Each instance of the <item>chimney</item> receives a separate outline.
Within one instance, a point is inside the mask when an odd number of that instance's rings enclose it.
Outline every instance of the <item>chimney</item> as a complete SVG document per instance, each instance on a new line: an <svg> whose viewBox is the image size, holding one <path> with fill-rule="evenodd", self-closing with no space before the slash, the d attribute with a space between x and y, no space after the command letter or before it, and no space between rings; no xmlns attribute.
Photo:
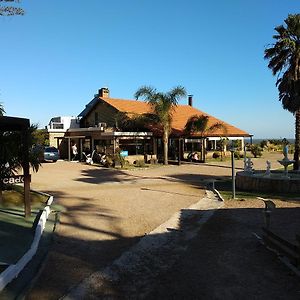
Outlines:
<svg viewBox="0 0 300 300"><path fill-rule="evenodd" d="M99 97L108 98L109 98L109 89L106 87L102 87L104 88L99 89L98 94Z"/></svg>
<svg viewBox="0 0 300 300"><path fill-rule="evenodd" d="M193 106L193 95L188 95L188 104L189 106Z"/></svg>

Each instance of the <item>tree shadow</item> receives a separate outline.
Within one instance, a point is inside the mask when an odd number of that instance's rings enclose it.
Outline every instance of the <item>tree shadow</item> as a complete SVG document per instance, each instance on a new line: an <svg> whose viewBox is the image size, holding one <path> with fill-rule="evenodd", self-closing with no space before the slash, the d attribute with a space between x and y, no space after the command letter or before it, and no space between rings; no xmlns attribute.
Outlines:
<svg viewBox="0 0 300 300"><path fill-rule="evenodd" d="M110 239L82 239L75 234L71 237L67 237L57 231L44 268L34 287L28 294L26 299L57 299L70 292L70 289L94 272L102 270L128 250L136 251L136 255L131 255L128 260L120 258L111 269L112 274L117 271L119 276L117 281L100 278L101 282L97 283L96 276L84 299L112 297L111 299L137 299L141 297L148 299L234 299L242 298L277 299L283 297L287 299L299 299L299 281L276 258L275 254L269 251L261 245L253 233L261 235L261 228L264 224L263 213L263 208L240 208L238 209L219 209L205 224L201 225L201 221L210 211L193 210L185 209L181 210L178 228L169 228L164 232L143 236L127 237L121 233L117 235L111 232ZM271 230L292 242L295 242L295 234L299 233L300 223L300 208L278 208L272 213L271 222ZM107 211L97 216L118 221ZM74 227L84 226L74 219ZM137 242L141 243L142 251L136 250ZM13 283L5 290L13 293Z"/></svg>

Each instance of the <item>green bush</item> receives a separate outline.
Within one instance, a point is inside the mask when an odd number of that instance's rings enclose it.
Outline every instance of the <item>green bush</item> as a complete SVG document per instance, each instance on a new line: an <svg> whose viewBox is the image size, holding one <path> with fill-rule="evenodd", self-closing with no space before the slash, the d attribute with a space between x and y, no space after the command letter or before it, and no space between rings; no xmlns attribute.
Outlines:
<svg viewBox="0 0 300 300"><path fill-rule="evenodd" d="M259 146L260 145L253 144L254 145L250 145L250 150L251 154L255 157L253 158L260 157L262 156L263 149Z"/></svg>
<svg viewBox="0 0 300 300"><path fill-rule="evenodd" d="M217 159L220 157L220 153L219 152L215 152L212 154L212 158Z"/></svg>
<svg viewBox="0 0 300 300"><path fill-rule="evenodd" d="M121 154L121 149L117 148L116 151L116 152L113 158L114 164L115 166L119 166L120 165L122 169L125 165L125 159Z"/></svg>
<svg viewBox="0 0 300 300"><path fill-rule="evenodd" d="M145 163L144 160L136 160L134 163L136 167L145 167Z"/></svg>
<svg viewBox="0 0 300 300"><path fill-rule="evenodd" d="M105 167L111 167L115 164L114 163L113 159L111 155L107 155L106 158L106 160L104 164Z"/></svg>
<svg viewBox="0 0 300 300"><path fill-rule="evenodd" d="M234 154L234 158L239 160L241 157L241 156L239 151L235 151Z"/></svg>

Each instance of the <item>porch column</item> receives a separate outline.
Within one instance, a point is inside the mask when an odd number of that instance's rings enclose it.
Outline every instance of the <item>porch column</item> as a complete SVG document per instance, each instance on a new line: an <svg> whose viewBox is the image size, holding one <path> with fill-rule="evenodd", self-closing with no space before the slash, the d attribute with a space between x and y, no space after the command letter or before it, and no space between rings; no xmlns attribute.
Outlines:
<svg viewBox="0 0 300 300"><path fill-rule="evenodd" d="M71 161L71 138L68 138L68 160Z"/></svg>
<svg viewBox="0 0 300 300"><path fill-rule="evenodd" d="M22 163L24 179L24 198L25 214L25 218L27 218L31 216L31 209L30 188L30 172L29 159L29 155L28 150L29 152L28 137L28 130L26 129L21 132L22 136L23 144L22 142L23 154L23 163Z"/></svg>
<svg viewBox="0 0 300 300"><path fill-rule="evenodd" d="M79 149L80 153L80 162L82 160L82 156L83 146L83 139L81 138L79 139L80 147L80 151Z"/></svg>

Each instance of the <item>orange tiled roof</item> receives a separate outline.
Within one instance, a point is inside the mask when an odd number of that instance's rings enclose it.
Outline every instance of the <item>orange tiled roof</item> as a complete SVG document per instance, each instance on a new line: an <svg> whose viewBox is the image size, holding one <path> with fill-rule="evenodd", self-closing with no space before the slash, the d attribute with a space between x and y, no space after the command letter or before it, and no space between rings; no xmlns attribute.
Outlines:
<svg viewBox="0 0 300 300"><path fill-rule="evenodd" d="M187 105L178 105L175 109L173 115L172 128L173 132L182 133L184 130L185 125L187 121L191 116L198 115L205 115L209 116L209 120L208 127L216 123L223 123L227 129L226 136L249 136L249 133L246 132L225 122L197 109L194 107ZM110 98L98 97L102 100L114 107L121 112L125 112L129 114L137 114L150 113L154 111L149 104L145 102L137 100L129 100ZM209 136L224 136L224 132L220 129L209 134ZM197 134L194 135L197 136Z"/></svg>

